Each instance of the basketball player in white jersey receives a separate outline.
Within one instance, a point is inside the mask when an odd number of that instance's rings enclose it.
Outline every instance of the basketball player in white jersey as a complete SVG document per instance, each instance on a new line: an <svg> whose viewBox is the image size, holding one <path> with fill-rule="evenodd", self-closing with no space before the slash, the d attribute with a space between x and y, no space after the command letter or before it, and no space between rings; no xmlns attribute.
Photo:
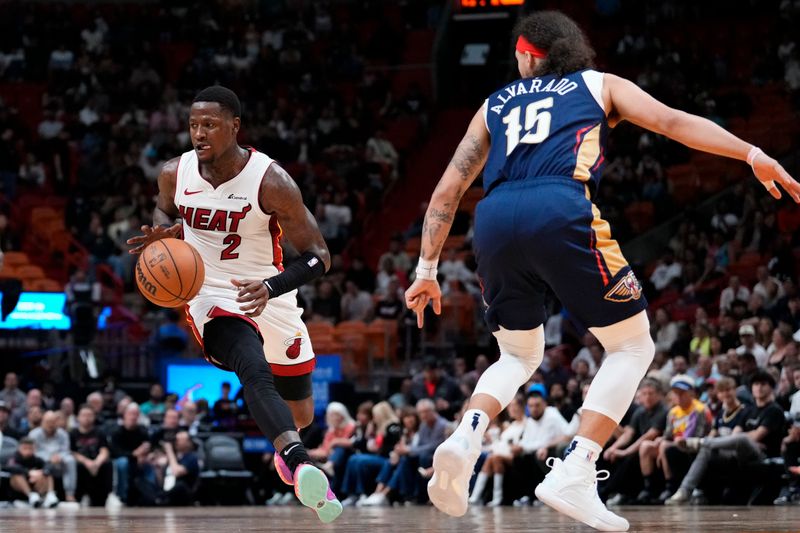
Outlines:
<svg viewBox="0 0 800 533"><path fill-rule="evenodd" d="M205 265L205 281L199 293L187 304L187 315L207 360L222 369L235 371L242 384L245 400L260 429L274 444L276 467L283 481L293 486L300 502L316 511L322 522L330 522L340 515L343 507L330 489L326 476L312 464L296 429L310 425L314 412L311 378L315 357L296 299L296 288L323 275L330 264L329 252L313 216L305 206L295 181L276 163L264 154L239 146L236 140L241 123L239 98L230 90L216 85L199 92L191 107L189 126L193 150L167 162L158 178L159 192L153 227L142 226L144 235L130 239L131 253L140 253L149 243L162 238L180 236L197 249ZM284 270L282 261L281 237L284 233L301 255Z"/></svg>
<svg viewBox="0 0 800 533"><path fill-rule="evenodd" d="M651 364L655 352L640 286L591 199L602 170L607 129L625 120L702 151L745 161L774 198L781 198L780 186L800 204L800 186L774 159L709 120L667 107L627 80L593 70L593 50L577 24L560 12L538 11L519 20L515 29L517 66L521 77L492 95L475 115L433 194L425 218L416 280L406 293L406 305L417 313L420 327L427 303L441 313L441 291L436 279L438 259L463 194L482 170L486 194L476 210L473 240L487 308L486 318L500 346L500 359L482 374L458 429L435 451L429 494L437 508L456 517L467 512L469 482L488 423L504 409L542 361L544 349L544 292L549 285L565 307L600 340L608 354L595 376L581 409L580 426L563 459L548 458L551 471L534 492L539 500L562 513L603 531L628 531L629 521L608 510L598 497L597 482L605 473L596 471L596 459L630 405L639 384Z"/></svg>

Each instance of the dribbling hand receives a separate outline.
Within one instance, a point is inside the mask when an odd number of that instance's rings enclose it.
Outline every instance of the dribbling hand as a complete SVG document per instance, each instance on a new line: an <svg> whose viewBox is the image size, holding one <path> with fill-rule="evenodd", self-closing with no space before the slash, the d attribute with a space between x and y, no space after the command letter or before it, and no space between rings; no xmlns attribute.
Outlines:
<svg viewBox="0 0 800 533"><path fill-rule="evenodd" d="M776 184L780 185L792 198L796 203L800 203L800 183L794 180L776 160L763 153L759 153L753 161L753 170L757 179L765 186L770 194L776 199L780 199L782 195Z"/></svg>
<svg viewBox="0 0 800 533"><path fill-rule="evenodd" d="M161 226L152 227L147 225L140 226L143 235L130 238L125 242L129 245L137 245L128 251L131 254L139 254L151 243L164 238L175 238L180 234L182 223L178 223L168 228Z"/></svg>
<svg viewBox="0 0 800 533"><path fill-rule="evenodd" d="M269 294L267 289L262 280L241 280L231 279L233 286L239 289L236 301L241 304L240 309L245 315L252 318L260 315L264 310L269 299Z"/></svg>
<svg viewBox="0 0 800 533"><path fill-rule="evenodd" d="M423 327L425 306L431 301L434 312L439 316L441 313L441 290L438 281L417 278L405 293L406 307L415 312L417 316L417 324L420 329Z"/></svg>

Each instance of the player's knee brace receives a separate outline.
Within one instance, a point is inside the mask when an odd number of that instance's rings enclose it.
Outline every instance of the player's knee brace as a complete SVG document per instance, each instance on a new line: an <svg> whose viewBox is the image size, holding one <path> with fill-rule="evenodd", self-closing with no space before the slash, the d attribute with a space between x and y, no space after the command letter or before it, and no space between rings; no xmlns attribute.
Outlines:
<svg viewBox="0 0 800 533"><path fill-rule="evenodd" d="M639 384L649 368L655 353L655 347L649 331L650 327L646 311L610 326L590 329L604 347L607 355L593 381L582 408L601 413L619 423L630 406Z"/></svg>
<svg viewBox="0 0 800 533"><path fill-rule="evenodd" d="M507 330L501 327L499 331L494 333L500 347L500 358L485 371L477 384L474 394L485 394L495 398L504 409L511 401L518 390L530 377L542 361L544 349L544 332L543 325L531 330Z"/></svg>

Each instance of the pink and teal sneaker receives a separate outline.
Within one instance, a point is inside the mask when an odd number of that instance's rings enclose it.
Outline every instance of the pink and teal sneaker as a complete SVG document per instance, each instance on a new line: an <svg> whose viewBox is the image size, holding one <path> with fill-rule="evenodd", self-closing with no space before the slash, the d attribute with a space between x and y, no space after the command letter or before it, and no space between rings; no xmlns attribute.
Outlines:
<svg viewBox="0 0 800 533"><path fill-rule="evenodd" d="M291 471L282 458L279 453L275 453L274 458L274 462L275 468L278 474L281 479L286 485L293 486L294 484L294 479L293 475Z"/></svg>
<svg viewBox="0 0 800 533"><path fill-rule="evenodd" d="M331 523L342 513L343 507L330 488L328 479L322 471L310 464L301 464L296 469L293 476L295 491L297 497L303 505L310 508L316 512L320 520L324 523Z"/></svg>

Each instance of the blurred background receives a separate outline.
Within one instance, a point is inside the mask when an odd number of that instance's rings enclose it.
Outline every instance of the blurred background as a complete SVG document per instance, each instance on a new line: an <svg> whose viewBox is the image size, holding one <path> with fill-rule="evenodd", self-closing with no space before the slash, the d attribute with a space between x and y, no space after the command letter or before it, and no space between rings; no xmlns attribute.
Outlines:
<svg viewBox="0 0 800 533"><path fill-rule="evenodd" d="M102 446L83 448L75 427L80 404L87 403L109 453L95 473L77 458L77 470L104 477L101 494L88 494L86 473L75 486L57 479L60 499L115 504L288 503L292 500L274 473L270 446L248 415L235 376L205 364L181 311L151 306L136 290L126 240L151 221L160 165L191 147L186 125L190 101L201 88L218 83L235 90L243 103L241 142L276 158L298 183L334 257L326 277L301 289L299 298L319 362L313 378L318 420L303 436L341 495L373 504L425 500L426 456L439 442L420 440L420 424L451 426L485 368L499 356L484 320L471 245L473 208L482 196L480 180L465 194L438 269L444 295L442 316L429 315L419 331L401 299L414 274L426 202L471 117L489 93L517 76L510 31L518 16L536 9L558 8L579 21L596 49L598 68L629 78L667 104L709 118L779 159L796 178L800 172L800 42L800 2L789 0L583 0L563 1L469 0L64 1L0 1L0 307L0 374L6 377L0 396L1 465L14 457L20 439L46 422L45 441L60 431L73 432L72 452L97 456ZM664 411L679 401L667 391L673 375L688 375L713 419L723 410L715 389L720 378L731 377L743 402L752 402L749 375L769 371L786 422L772 433L763 461L707 490L711 501L770 503L799 490L796 466L800 412L798 346L800 339L800 208L786 200L772 201L744 163L701 154L630 125L620 125L609 139L608 163L596 201L646 290L658 353L651 373ZM562 419L532 451L571 439L582 393L605 355L595 339L570 321L569 312L551 296L544 363L521 392L533 392L523 416L536 414L536 394ZM649 498L656 500L665 481L641 476L649 461L632 452L618 480L603 496L636 499L651 481ZM179 497L162 483L166 443L183 428L189 433L173 445L198 459ZM528 505L533 491L522 480L538 474L535 457L518 457L523 477L510 480L502 502ZM7 472L0 476L0 499L14 499ZM652 429L672 441L664 416Z"/></svg>

